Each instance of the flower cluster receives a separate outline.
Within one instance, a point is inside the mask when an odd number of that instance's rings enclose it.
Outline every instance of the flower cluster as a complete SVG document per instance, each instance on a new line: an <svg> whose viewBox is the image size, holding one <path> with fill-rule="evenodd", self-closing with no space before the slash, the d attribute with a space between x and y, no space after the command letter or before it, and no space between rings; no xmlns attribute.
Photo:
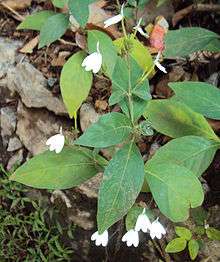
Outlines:
<svg viewBox="0 0 220 262"><path fill-rule="evenodd" d="M127 246L129 247L133 245L136 248L139 244L139 231L143 231L145 233L149 232L151 238L153 239L156 237L157 239L161 239L164 234L165 236L166 232L166 231L162 224L159 222L159 218L158 218L151 223L150 220L147 215L145 209L143 209L143 211L138 217L134 229L131 229L125 233L125 234L122 238L122 242L126 242ZM94 241L97 246L107 246L108 240L108 232L107 230L103 232L105 233L99 234L97 230L91 237L91 240Z"/></svg>

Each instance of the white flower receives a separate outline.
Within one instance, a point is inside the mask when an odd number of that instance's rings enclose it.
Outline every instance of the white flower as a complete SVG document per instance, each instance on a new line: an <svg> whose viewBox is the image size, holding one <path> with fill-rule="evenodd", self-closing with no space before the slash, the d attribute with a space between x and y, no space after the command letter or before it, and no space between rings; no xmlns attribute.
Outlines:
<svg viewBox="0 0 220 262"><path fill-rule="evenodd" d="M161 52L158 52L158 53L154 62L154 65L160 70L165 73L167 73L166 69L164 69L166 68L162 66L159 61L160 60Z"/></svg>
<svg viewBox="0 0 220 262"><path fill-rule="evenodd" d="M139 237L138 232L133 229L129 230L122 238L123 243L124 242L127 242L127 246L129 247L133 245L135 247L137 247L139 244Z"/></svg>
<svg viewBox="0 0 220 262"><path fill-rule="evenodd" d="M159 239L161 239L163 234L164 236L166 233L166 231L162 224L158 221L160 219L158 218L153 222L152 222L150 230L150 235L153 240L155 237Z"/></svg>
<svg viewBox="0 0 220 262"><path fill-rule="evenodd" d="M101 68L102 64L102 56L99 49L99 42L97 42L97 51L89 55L83 60L82 65L82 66L86 68L84 69L87 71L93 71L93 73L98 73Z"/></svg>
<svg viewBox="0 0 220 262"><path fill-rule="evenodd" d="M124 16L123 7L124 9L124 4L122 4L120 14L117 15L110 18L105 21L104 22L104 28L106 28L114 24L116 24L121 21L122 21L122 20Z"/></svg>
<svg viewBox="0 0 220 262"><path fill-rule="evenodd" d="M99 234L97 230L96 232L92 234L91 239L93 241L95 241L95 245L98 246L103 245L101 246L106 247L108 243L108 231L106 230L101 234Z"/></svg>
<svg viewBox="0 0 220 262"><path fill-rule="evenodd" d="M64 146L65 139L62 133L62 126L60 129L60 133L55 135L51 137L46 141L46 145L49 146L49 150L52 151L54 150L56 153L60 153L62 150Z"/></svg>
<svg viewBox="0 0 220 262"><path fill-rule="evenodd" d="M147 230L150 230L151 226L151 223L146 213L145 214L145 209L144 207L142 214L139 215L136 222L135 229L136 231L140 231L141 230L145 233L147 233Z"/></svg>
<svg viewBox="0 0 220 262"><path fill-rule="evenodd" d="M142 19L143 18L140 18L138 24L134 27L132 28L137 31L143 36L147 38L149 38L149 35L145 32L143 30L141 26L140 27Z"/></svg>

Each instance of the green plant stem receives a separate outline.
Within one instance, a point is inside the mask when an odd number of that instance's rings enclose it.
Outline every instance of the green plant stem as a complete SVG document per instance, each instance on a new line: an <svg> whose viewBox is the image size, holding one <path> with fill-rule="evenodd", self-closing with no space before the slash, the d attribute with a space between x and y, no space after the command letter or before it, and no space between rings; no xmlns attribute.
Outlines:
<svg viewBox="0 0 220 262"><path fill-rule="evenodd" d="M134 128L134 124L133 109L132 95L131 80L131 73L130 62L129 58L127 59L128 63L128 67L129 71L128 78L128 85L129 83L128 90L128 102L129 112L131 120L133 126Z"/></svg>

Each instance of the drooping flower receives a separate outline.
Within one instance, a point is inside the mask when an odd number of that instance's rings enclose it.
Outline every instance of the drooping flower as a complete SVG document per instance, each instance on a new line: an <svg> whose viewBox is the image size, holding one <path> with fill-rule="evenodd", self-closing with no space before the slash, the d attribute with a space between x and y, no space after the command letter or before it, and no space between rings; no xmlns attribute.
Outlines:
<svg viewBox="0 0 220 262"><path fill-rule="evenodd" d="M121 21L122 21L123 17L124 19L124 14L123 10L124 8L124 4L122 4L120 14L117 15L110 18L105 21L104 22L104 28L106 28L114 24L116 24Z"/></svg>
<svg viewBox="0 0 220 262"><path fill-rule="evenodd" d="M83 59L82 66L86 68L84 69L87 71L93 71L93 73L98 73L101 68L102 64L102 56L99 49L99 42L97 42L97 51L92 53L93 54L88 55L84 60Z"/></svg>
<svg viewBox="0 0 220 262"><path fill-rule="evenodd" d="M166 68L160 64L159 59L160 61L161 52L158 52L158 53L155 60L154 61L154 65L160 70L165 73L167 73Z"/></svg>
<svg viewBox="0 0 220 262"><path fill-rule="evenodd" d="M125 241L128 247L129 247L133 245L135 247L137 247L139 244L139 237L138 232L133 229L129 230L122 238L122 240L124 243Z"/></svg>
<svg viewBox="0 0 220 262"><path fill-rule="evenodd" d="M156 238L161 239L163 234L164 236L166 233L166 231L162 224L159 222L159 218L156 219L156 220L152 222L150 230L150 235L153 240L156 236Z"/></svg>
<svg viewBox="0 0 220 262"><path fill-rule="evenodd" d="M49 150L51 151L55 151L57 154L61 152L64 146L65 140L65 139L62 133L62 126L60 129L60 133L55 135L51 137L46 141L46 145L49 146Z"/></svg>
<svg viewBox="0 0 220 262"><path fill-rule="evenodd" d="M140 18L137 25L132 28L137 31L143 36L147 38L149 38L149 35L145 32L143 30L141 26L142 18Z"/></svg>
<svg viewBox="0 0 220 262"><path fill-rule="evenodd" d="M151 227L151 223L145 211L145 208L144 208L142 213L138 216L135 227L135 230L138 231L142 230L145 233L147 233L148 229L149 231Z"/></svg>
<svg viewBox="0 0 220 262"><path fill-rule="evenodd" d="M98 246L103 245L101 246L106 247L108 243L108 231L106 230L101 234L99 234L97 230L96 232L92 234L91 239L93 241L95 241L95 245Z"/></svg>

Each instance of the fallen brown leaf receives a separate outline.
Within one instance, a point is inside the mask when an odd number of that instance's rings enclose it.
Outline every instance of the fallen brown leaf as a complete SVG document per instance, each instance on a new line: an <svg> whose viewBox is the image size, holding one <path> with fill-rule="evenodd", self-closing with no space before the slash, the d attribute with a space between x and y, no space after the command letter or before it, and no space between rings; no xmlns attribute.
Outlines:
<svg viewBox="0 0 220 262"><path fill-rule="evenodd" d="M31 40L20 49L19 52L24 53L32 53L34 48L38 45L39 40L39 36L37 36Z"/></svg>
<svg viewBox="0 0 220 262"><path fill-rule="evenodd" d="M32 1L33 0L1 0L0 3L0 10L2 5L3 6L2 4L4 4L8 6L10 8L14 10L21 10L26 8L30 6Z"/></svg>

